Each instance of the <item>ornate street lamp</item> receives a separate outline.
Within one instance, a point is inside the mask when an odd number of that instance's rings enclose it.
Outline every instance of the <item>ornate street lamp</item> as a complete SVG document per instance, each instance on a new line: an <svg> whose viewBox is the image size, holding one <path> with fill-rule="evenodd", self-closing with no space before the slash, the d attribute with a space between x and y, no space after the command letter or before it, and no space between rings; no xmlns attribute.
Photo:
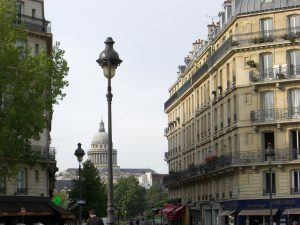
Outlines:
<svg viewBox="0 0 300 225"><path fill-rule="evenodd" d="M268 161L269 169L269 179L270 183L269 200L269 208L270 210L269 215L269 219L270 225L273 225L273 221L272 204L272 194L273 190L272 179L272 161L275 155L275 152L273 148L272 147L271 143L268 143L268 148L266 150L265 155Z"/></svg>
<svg viewBox="0 0 300 225"><path fill-rule="evenodd" d="M79 208L79 224L81 225L82 223L82 189L81 185L82 187L81 180L81 163L85 154L84 150L81 147L81 143L78 143L78 147L75 151L74 155L76 156L79 163L79 198L78 202Z"/></svg>
<svg viewBox="0 0 300 225"><path fill-rule="evenodd" d="M104 75L108 80L107 95L106 94L108 105L108 192L107 215L107 225L114 225L115 223L114 213L113 200L113 181L112 158L112 131L111 108L111 104L113 96L111 92L111 78L114 78L116 68L119 66L122 61L119 57L118 53L113 49L113 44L115 43L111 37L108 37L105 42L106 46L104 50L100 54L99 59L96 60L98 64L102 67Z"/></svg>

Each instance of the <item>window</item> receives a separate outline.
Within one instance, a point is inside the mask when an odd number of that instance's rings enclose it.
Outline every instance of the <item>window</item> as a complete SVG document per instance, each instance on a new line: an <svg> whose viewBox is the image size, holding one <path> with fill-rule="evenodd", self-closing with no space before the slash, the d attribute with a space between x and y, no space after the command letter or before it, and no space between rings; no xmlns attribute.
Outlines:
<svg viewBox="0 0 300 225"><path fill-rule="evenodd" d="M263 76L263 79L266 80L273 79L274 76L273 71L273 58L271 53L266 53L261 55L261 72Z"/></svg>
<svg viewBox="0 0 300 225"><path fill-rule="evenodd" d="M17 2L17 13L20 14L24 14L24 3L20 2Z"/></svg>
<svg viewBox="0 0 300 225"><path fill-rule="evenodd" d="M299 193L300 193L300 170L294 170L296 171L292 171L292 186L291 190L292 194Z"/></svg>
<svg viewBox="0 0 300 225"><path fill-rule="evenodd" d="M291 89L289 90L288 91L288 107L289 117L292 118L300 118L300 89Z"/></svg>
<svg viewBox="0 0 300 225"><path fill-rule="evenodd" d="M264 185L263 194L265 195L270 194L271 189L272 190L272 194L275 194L276 193L276 189L275 184L276 184L275 179L275 174L273 171L271 174L272 175L270 178L270 173L269 172L265 172L264 175L264 183L263 181Z"/></svg>
<svg viewBox="0 0 300 225"><path fill-rule="evenodd" d="M300 32L300 15L290 15L288 18L288 24L289 30L289 34L296 34Z"/></svg>
<svg viewBox="0 0 300 225"><path fill-rule="evenodd" d="M6 192L6 186L5 177L0 177L0 193L5 194Z"/></svg>
<svg viewBox="0 0 300 225"><path fill-rule="evenodd" d="M35 170L35 182L39 182L39 171L37 170Z"/></svg>
<svg viewBox="0 0 300 225"><path fill-rule="evenodd" d="M230 98L227 103L227 124L230 125L231 121L231 105Z"/></svg>
<svg viewBox="0 0 300 225"><path fill-rule="evenodd" d="M34 9L32 9L32 17L36 17L36 10Z"/></svg>
<svg viewBox="0 0 300 225"><path fill-rule="evenodd" d="M273 36L273 20L270 18L265 18L267 19L262 19L261 22L261 30L263 38L269 38Z"/></svg>
<svg viewBox="0 0 300 225"><path fill-rule="evenodd" d="M20 193L25 194L26 192L26 171L25 169L21 169L18 171L17 178L17 193Z"/></svg>
<svg viewBox="0 0 300 225"><path fill-rule="evenodd" d="M262 117L262 121L267 121L274 120L274 93L271 91L261 92L261 111L262 109L261 115Z"/></svg>
<svg viewBox="0 0 300 225"><path fill-rule="evenodd" d="M288 52L289 68L288 66L289 70L289 75L291 76L295 76L300 75L300 50L292 50Z"/></svg>
<svg viewBox="0 0 300 225"><path fill-rule="evenodd" d="M35 44L34 53L34 54L36 57L39 53L39 44Z"/></svg>

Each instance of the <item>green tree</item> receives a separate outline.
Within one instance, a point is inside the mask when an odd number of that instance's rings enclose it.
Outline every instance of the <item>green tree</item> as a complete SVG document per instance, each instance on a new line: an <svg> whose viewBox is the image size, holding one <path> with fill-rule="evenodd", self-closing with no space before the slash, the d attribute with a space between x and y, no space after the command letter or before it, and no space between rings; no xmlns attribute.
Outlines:
<svg viewBox="0 0 300 225"><path fill-rule="evenodd" d="M156 184L157 185L152 185L150 189L147 190L146 195L147 208L151 209L150 208L154 207L156 208L161 207L168 202L168 195L165 191L161 186Z"/></svg>
<svg viewBox="0 0 300 225"><path fill-rule="evenodd" d="M0 105L0 175L13 175L17 168L20 162L33 163L39 156L38 151L33 151L30 142L32 140L38 140L44 128L50 129L51 120L53 108L53 104L57 104L65 95L61 90L69 84L65 79L69 69L64 58L64 51L59 48L59 44L56 44L51 52L43 52L35 56L31 55L30 50L25 46L20 46L16 43L24 43L27 39L27 34L24 30L22 24L17 24L18 18L16 12L15 0L1 0L0 5Z"/></svg>
<svg viewBox="0 0 300 225"><path fill-rule="evenodd" d="M118 180L118 181L114 186L114 200L115 206L118 210L119 212L119 216L124 218L124 212L127 211L126 215L128 219L129 218L134 217L138 215L143 213L145 209L145 202L146 202L145 198L146 192L145 188L141 187L138 182L138 181L135 177L131 176L127 178L122 178Z"/></svg>
<svg viewBox="0 0 300 225"><path fill-rule="evenodd" d="M101 181L97 168L93 164L89 159L83 163L83 168L81 171L81 181L82 199L84 199L86 203L83 206L83 218L87 218L89 209L95 209L98 216L102 217L106 215L106 206L107 200L105 187ZM69 194L70 202L70 206L72 206L77 202L79 195L79 190L80 184L78 179L72 181L72 188ZM78 212L78 207L74 207L73 211L76 215Z"/></svg>

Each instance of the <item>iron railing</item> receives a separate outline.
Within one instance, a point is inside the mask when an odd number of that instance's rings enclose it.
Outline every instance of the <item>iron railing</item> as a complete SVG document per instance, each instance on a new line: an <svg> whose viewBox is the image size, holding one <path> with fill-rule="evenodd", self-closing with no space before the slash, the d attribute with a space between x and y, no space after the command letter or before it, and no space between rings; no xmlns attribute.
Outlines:
<svg viewBox="0 0 300 225"><path fill-rule="evenodd" d="M50 21L49 21L42 19L37 18L22 14L19 14L18 17L18 23L24 24L27 29L34 31L46 33L51 33L51 25Z"/></svg>
<svg viewBox="0 0 300 225"><path fill-rule="evenodd" d="M285 40L288 40L293 42L296 38L300 38L300 27L292 27L290 28L276 29L264 31L255 32L239 34L236 34L232 36L232 41L234 46L241 45L256 44L267 43Z"/></svg>
<svg viewBox="0 0 300 225"><path fill-rule="evenodd" d="M292 188L291 189L291 194L300 194L300 187L294 187Z"/></svg>
<svg viewBox="0 0 300 225"><path fill-rule="evenodd" d="M300 119L300 107L293 107L289 108L269 109L251 111L250 114L250 121L253 123L270 123L278 121L286 121L291 120Z"/></svg>
<svg viewBox="0 0 300 225"><path fill-rule="evenodd" d="M249 73L249 80L252 82L256 82L269 81L278 80L289 79L300 78L300 65L295 65L297 66L291 65L293 66L286 67L286 65L278 65L278 66L266 69L263 69L259 72L255 72L254 70L250 70Z"/></svg>
<svg viewBox="0 0 300 225"><path fill-rule="evenodd" d="M27 188L17 188L17 191L15 191L19 194L27 194Z"/></svg>
<svg viewBox="0 0 300 225"><path fill-rule="evenodd" d="M38 160L54 161L55 159L55 148L51 147L43 146L32 145L31 148L35 154Z"/></svg>
<svg viewBox="0 0 300 225"><path fill-rule="evenodd" d="M270 195L271 188L266 188L264 189L263 190L263 195ZM272 195L275 195L276 193L276 188L274 187L272 187Z"/></svg>
<svg viewBox="0 0 300 225"><path fill-rule="evenodd" d="M5 194L6 192L6 188L4 187L0 187L0 192L1 194Z"/></svg>
<svg viewBox="0 0 300 225"><path fill-rule="evenodd" d="M224 154L219 156L214 156L212 160L196 165L191 165L188 169L176 172L170 172L170 174L164 178L164 184L167 185L180 181L196 176L202 175L206 175L208 173L225 168L233 166L242 166L262 164L267 164L268 162L264 150L256 151L244 151L233 153ZM273 163L280 163L290 161L296 159L294 156L295 152L293 149L283 149L281 150L275 150L275 155L273 159Z"/></svg>

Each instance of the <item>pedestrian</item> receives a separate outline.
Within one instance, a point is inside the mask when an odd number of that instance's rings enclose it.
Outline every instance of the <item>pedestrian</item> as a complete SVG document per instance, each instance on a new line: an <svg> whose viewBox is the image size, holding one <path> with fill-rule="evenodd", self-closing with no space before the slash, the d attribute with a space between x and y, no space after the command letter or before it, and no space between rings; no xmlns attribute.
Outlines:
<svg viewBox="0 0 300 225"><path fill-rule="evenodd" d="M89 212L90 217L87 221L86 225L104 225L103 220L100 218L96 216L96 211L93 209L89 210Z"/></svg>
<svg viewBox="0 0 300 225"><path fill-rule="evenodd" d="M298 225L298 222L297 221L293 221L292 224L293 225Z"/></svg>
<svg viewBox="0 0 300 225"><path fill-rule="evenodd" d="M138 225L139 225L139 218L136 218L135 224Z"/></svg>

